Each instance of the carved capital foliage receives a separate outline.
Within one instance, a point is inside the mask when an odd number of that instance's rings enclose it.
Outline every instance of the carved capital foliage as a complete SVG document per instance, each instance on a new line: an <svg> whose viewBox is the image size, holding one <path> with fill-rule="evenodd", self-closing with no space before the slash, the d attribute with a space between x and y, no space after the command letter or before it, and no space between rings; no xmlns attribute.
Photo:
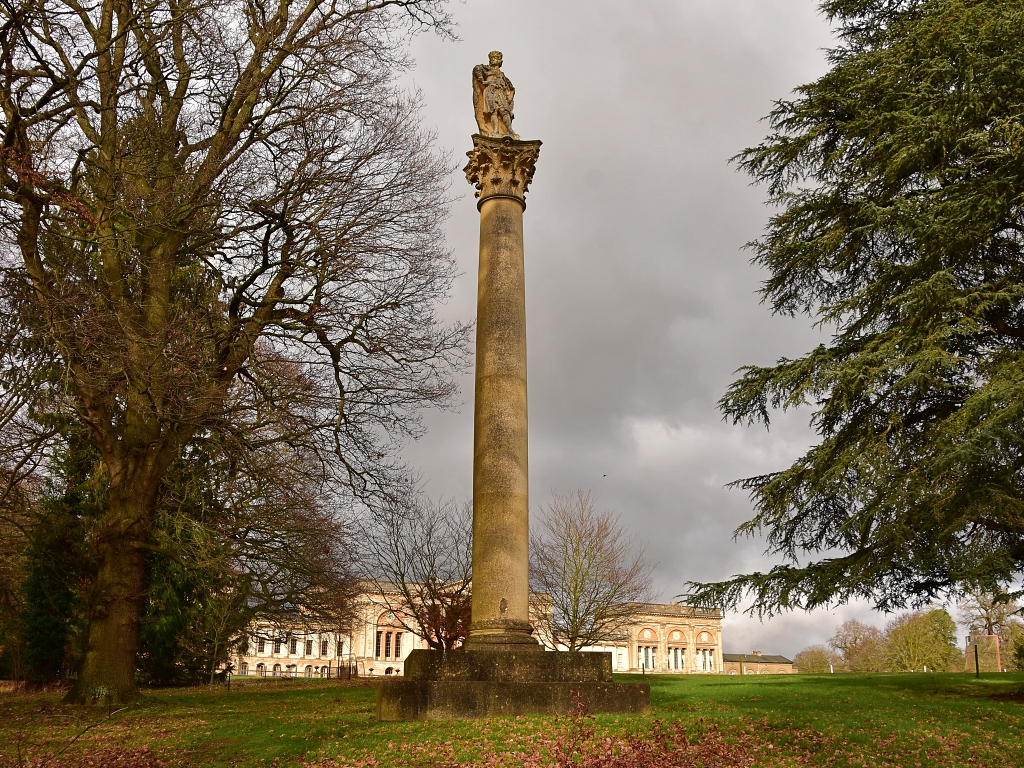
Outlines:
<svg viewBox="0 0 1024 768"><path fill-rule="evenodd" d="M525 207L525 194L532 180L541 145L541 141L521 141L508 137L494 138L473 134L474 149L467 153L470 161L464 169L468 181L477 188L478 208L487 199L493 197L508 197L516 199Z"/></svg>

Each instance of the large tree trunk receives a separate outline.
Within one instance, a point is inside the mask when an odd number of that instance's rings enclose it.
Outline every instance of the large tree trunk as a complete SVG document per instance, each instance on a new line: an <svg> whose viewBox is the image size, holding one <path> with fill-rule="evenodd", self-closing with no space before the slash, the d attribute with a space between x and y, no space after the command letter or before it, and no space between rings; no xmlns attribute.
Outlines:
<svg viewBox="0 0 1024 768"><path fill-rule="evenodd" d="M153 506L155 502L157 478L143 476L151 473L143 471L122 475L119 483L112 477L103 530L98 545L99 565L90 601L86 649L77 681L65 698L66 703L88 703L121 704L132 700L139 695L135 675L142 603L145 590L145 543L149 541Z"/></svg>

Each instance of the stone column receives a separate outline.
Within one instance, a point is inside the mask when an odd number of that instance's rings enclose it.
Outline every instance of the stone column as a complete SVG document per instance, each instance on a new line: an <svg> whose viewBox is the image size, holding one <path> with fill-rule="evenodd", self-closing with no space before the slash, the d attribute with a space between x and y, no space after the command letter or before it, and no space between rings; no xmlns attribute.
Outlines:
<svg viewBox="0 0 1024 768"><path fill-rule="evenodd" d="M476 186L481 225L480 233L474 422L473 533L473 580L471 626L466 650L513 650L542 649L532 634L529 612L529 578L527 371L523 218L526 190L532 180L541 142L476 135L465 171L469 182Z"/></svg>
<svg viewBox="0 0 1024 768"><path fill-rule="evenodd" d="M529 560L525 290L522 219L526 192L533 176L541 142L520 140L513 135L489 136L473 135L474 146L465 174L476 187L481 223L476 364L474 455L473 585L470 633L463 650L452 654L417 648L406 659L402 681L382 681L377 692L377 719L383 721L529 715L563 715L580 699L590 712L636 713L650 710L650 685L614 682L611 653L543 653L530 625L528 568ZM479 70L491 89L499 74L500 54L491 52L492 66L474 68L474 88ZM474 102L488 108L503 101L484 90ZM511 117L511 93L503 97L507 103L505 128ZM487 121L477 119L482 131Z"/></svg>

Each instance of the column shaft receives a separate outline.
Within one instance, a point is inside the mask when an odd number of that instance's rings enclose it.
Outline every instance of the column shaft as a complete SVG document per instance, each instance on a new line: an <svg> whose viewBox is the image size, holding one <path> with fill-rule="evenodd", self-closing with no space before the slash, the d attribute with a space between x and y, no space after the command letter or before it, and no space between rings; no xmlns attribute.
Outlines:
<svg viewBox="0 0 1024 768"><path fill-rule="evenodd" d="M523 236L523 206L511 197L492 197L480 203L481 223L477 322L473 485L474 517L472 617L470 642L516 642L510 633L530 643L529 605L528 444L526 323Z"/></svg>
<svg viewBox="0 0 1024 768"><path fill-rule="evenodd" d="M526 192L534 172L541 142L476 135L466 170L467 178L477 189L480 231L474 420L473 533L473 578L471 626L466 649L542 649L533 636L529 613L529 546L527 368L523 216Z"/></svg>

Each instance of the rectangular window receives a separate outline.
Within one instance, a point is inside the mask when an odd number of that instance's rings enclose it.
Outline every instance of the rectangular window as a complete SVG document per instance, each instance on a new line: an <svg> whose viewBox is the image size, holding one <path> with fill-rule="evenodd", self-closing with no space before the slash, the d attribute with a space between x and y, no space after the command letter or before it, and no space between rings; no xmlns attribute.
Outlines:
<svg viewBox="0 0 1024 768"><path fill-rule="evenodd" d="M273 645L273 653L276 654L280 653L281 649L282 642L280 638L275 638Z"/></svg>
<svg viewBox="0 0 1024 768"><path fill-rule="evenodd" d="M336 655L339 659L343 654L343 641L339 640L337 643L337 651Z"/></svg>
<svg viewBox="0 0 1024 768"><path fill-rule="evenodd" d="M259 637L257 642L258 648L258 653L265 653L265 638Z"/></svg>
<svg viewBox="0 0 1024 768"><path fill-rule="evenodd" d="M395 633L394 652L394 656L397 660L401 658L401 648L402 632Z"/></svg>
<svg viewBox="0 0 1024 768"><path fill-rule="evenodd" d="M320 656L325 657L328 655L329 645L329 641L325 639L321 641L320 646L321 650L320 651Z"/></svg>
<svg viewBox="0 0 1024 768"><path fill-rule="evenodd" d="M297 654L297 638L291 638L289 646L289 654Z"/></svg>
<svg viewBox="0 0 1024 768"><path fill-rule="evenodd" d="M385 636L385 658L391 658L392 633L391 632L387 632Z"/></svg>
<svg viewBox="0 0 1024 768"><path fill-rule="evenodd" d="M375 658L379 659L381 656L382 636L384 634L380 631L376 631L375 654Z"/></svg>
<svg viewBox="0 0 1024 768"><path fill-rule="evenodd" d="M305 644L305 655L311 656L313 652L313 640L309 639L306 639Z"/></svg>

